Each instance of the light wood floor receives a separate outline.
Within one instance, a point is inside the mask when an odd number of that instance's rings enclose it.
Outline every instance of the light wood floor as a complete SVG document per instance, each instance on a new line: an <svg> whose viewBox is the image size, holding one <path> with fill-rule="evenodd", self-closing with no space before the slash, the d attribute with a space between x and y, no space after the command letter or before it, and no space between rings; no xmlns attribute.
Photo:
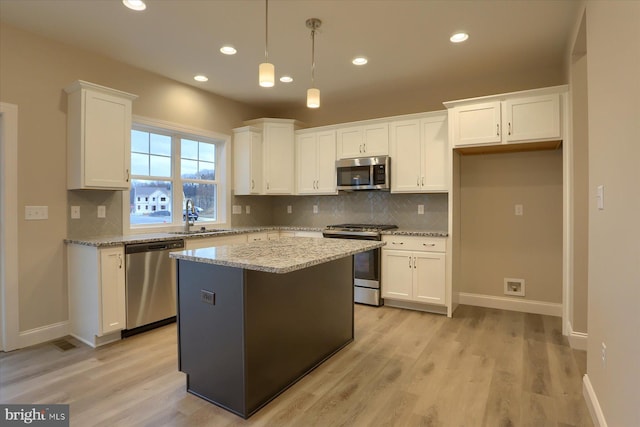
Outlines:
<svg viewBox="0 0 640 427"><path fill-rule="evenodd" d="M71 426L254 426L533 426L592 426L582 395L582 378L586 363L586 353L572 350L561 333L560 318L465 306L460 306L451 320L443 316L384 307L378 308L356 305L355 316L356 340L246 421L185 392L185 375L177 371L176 328L174 324L94 350L68 337L77 347L64 351L49 343L9 353L0 353L0 403L70 403Z"/></svg>

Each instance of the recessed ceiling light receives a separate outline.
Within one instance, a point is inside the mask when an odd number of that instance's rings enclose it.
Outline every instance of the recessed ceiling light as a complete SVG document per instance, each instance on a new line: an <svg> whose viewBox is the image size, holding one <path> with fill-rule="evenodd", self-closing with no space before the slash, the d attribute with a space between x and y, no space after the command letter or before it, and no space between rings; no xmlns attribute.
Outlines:
<svg viewBox="0 0 640 427"><path fill-rule="evenodd" d="M237 51L234 47L230 46L224 46L220 48L220 52L226 55L233 55L237 53Z"/></svg>
<svg viewBox="0 0 640 427"><path fill-rule="evenodd" d="M353 64L356 65L363 65L367 64L368 61L367 58L363 57L355 57L352 61Z"/></svg>
<svg viewBox="0 0 640 427"><path fill-rule="evenodd" d="M122 0L122 3L128 8L137 11L142 11L146 9L146 5L143 0Z"/></svg>
<svg viewBox="0 0 640 427"><path fill-rule="evenodd" d="M293 78L291 76L285 75L281 77L280 78L279 80L284 83L289 83L293 82Z"/></svg>
<svg viewBox="0 0 640 427"><path fill-rule="evenodd" d="M468 33L460 32L454 34L450 37L450 41L454 43L458 43L466 41L469 37Z"/></svg>
<svg viewBox="0 0 640 427"><path fill-rule="evenodd" d="M198 81L199 82L204 82L208 81L208 77L207 77L203 75L196 75L195 77L194 75L194 80Z"/></svg>

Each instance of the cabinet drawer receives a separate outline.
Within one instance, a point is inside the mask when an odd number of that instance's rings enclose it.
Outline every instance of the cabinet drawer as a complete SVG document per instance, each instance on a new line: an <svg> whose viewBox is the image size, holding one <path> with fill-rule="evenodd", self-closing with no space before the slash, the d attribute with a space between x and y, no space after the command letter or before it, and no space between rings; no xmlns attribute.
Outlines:
<svg viewBox="0 0 640 427"><path fill-rule="evenodd" d="M386 244L382 249L408 250L415 251L440 252L446 252L446 238L428 237L405 236L399 235L386 235L381 238Z"/></svg>

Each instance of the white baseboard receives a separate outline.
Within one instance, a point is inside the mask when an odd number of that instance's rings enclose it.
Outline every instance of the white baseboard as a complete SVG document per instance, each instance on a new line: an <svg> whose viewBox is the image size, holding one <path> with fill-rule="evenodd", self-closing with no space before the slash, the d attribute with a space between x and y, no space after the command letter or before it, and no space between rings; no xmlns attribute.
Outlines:
<svg viewBox="0 0 640 427"><path fill-rule="evenodd" d="M479 294L458 292L458 302L461 304L491 308L553 316L562 317L562 304L520 299L516 298L503 297Z"/></svg>
<svg viewBox="0 0 640 427"><path fill-rule="evenodd" d="M53 324L40 327L25 331L19 332L19 348L23 348L49 341L61 338L68 335L69 327L68 321L64 321Z"/></svg>
<svg viewBox="0 0 640 427"><path fill-rule="evenodd" d="M587 374L585 374L583 378L583 395L590 413L595 427L608 427L607 423L594 390Z"/></svg>
<svg viewBox="0 0 640 427"><path fill-rule="evenodd" d="M573 330L571 322L567 322L568 338L571 348L578 350L582 350L586 351L587 349L588 339L587 341L588 336L587 333L577 332Z"/></svg>

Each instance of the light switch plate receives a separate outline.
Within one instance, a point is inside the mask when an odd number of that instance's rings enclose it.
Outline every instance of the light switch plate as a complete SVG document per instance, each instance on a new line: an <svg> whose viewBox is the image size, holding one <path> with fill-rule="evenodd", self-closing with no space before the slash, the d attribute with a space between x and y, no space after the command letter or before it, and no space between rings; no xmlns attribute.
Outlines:
<svg viewBox="0 0 640 427"><path fill-rule="evenodd" d="M599 185L598 187L597 185L597 196L596 194L597 202L597 206L599 210L604 210L604 187L603 185Z"/></svg>
<svg viewBox="0 0 640 427"><path fill-rule="evenodd" d="M418 207L418 214L422 215L423 213L424 215L424 206L423 204L419 204Z"/></svg>
<svg viewBox="0 0 640 427"><path fill-rule="evenodd" d="M250 214L251 213L251 209L250 205L246 205L245 208L245 210L246 214Z"/></svg>
<svg viewBox="0 0 640 427"><path fill-rule="evenodd" d="M516 204L514 208L514 212L516 216L523 216L523 205L521 204Z"/></svg>
<svg viewBox="0 0 640 427"><path fill-rule="evenodd" d="M316 214L317 214L319 210L318 209L318 205L313 205L313 213Z"/></svg>
<svg viewBox="0 0 640 427"><path fill-rule="evenodd" d="M106 207L103 205L99 205L97 208L97 217L100 218L106 218Z"/></svg>
<svg viewBox="0 0 640 427"><path fill-rule="evenodd" d="M242 212L242 206L238 205L233 205L232 208L232 214L241 214Z"/></svg>
<svg viewBox="0 0 640 427"><path fill-rule="evenodd" d="M287 205L287 213L290 214L292 213L292 207L291 205Z"/></svg>
<svg viewBox="0 0 640 427"><path fill-rule="evenodd" d="M80 206L71 206L71 218L74 219L79 219L80 217Z"/></svg>
<svg viewBox="0 0 640 427"><path fill-rule="evenodd" d="M44 220L48 219L48 206L25 206L25 220Z"/></svg>

